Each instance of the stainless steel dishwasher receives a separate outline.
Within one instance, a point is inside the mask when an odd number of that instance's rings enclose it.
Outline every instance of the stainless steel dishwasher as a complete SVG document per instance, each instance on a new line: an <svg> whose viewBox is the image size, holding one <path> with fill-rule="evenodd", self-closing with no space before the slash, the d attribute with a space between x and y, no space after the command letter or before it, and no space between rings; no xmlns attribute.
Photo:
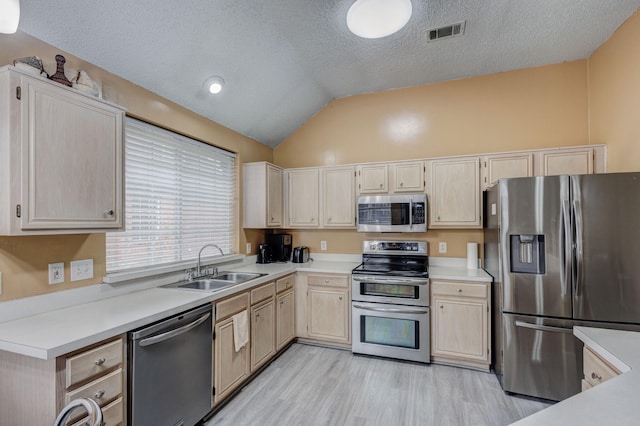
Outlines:
<svg viewBox="0 0 640 426"><path fill-rule="evenodd" d="M202 419L211 409L212 385L212 308L210 303L129 333L129 397L128 412L129 424L133 426L192 426Z"/></svg>

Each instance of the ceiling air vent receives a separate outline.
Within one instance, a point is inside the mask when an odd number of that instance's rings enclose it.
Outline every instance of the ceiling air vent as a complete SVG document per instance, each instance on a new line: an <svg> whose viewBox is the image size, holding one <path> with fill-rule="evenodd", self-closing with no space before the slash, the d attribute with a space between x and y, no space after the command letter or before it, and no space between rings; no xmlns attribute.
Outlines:
<svg viewBox="0 0 640 426"><path fill-rule="evenodd" d="M465 25L466 21L461 22L457 23L446 26L428 30L428 41L434 41L446 38L462 35L464 34Z"/></svg>

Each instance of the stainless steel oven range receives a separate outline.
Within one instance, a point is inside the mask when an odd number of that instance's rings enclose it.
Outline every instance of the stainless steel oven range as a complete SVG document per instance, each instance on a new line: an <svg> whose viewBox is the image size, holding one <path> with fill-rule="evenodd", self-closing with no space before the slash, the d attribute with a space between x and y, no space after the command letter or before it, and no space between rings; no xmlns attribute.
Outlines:
<svg viewBox="0 0 640 426"><path fill-rule="evenodd" d="M352 271L352 353L380 356L426 363L430 362L429 313L429 289L427 243L416 241L363 241L363 262Z"/></svg>

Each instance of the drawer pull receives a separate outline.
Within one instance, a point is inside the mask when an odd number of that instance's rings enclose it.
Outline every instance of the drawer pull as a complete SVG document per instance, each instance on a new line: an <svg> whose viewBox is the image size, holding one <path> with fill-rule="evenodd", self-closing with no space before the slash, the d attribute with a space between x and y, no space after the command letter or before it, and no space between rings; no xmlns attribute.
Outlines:
<svg viewBox="0 0 640 426"><path fill-rule="evenodd" d="M596 372L592 372L591 374L591 378L597 380L602 380L602 376L598 375Z"/></svg>
<svg viewBox="0 0 640 426"><path fill-rule="evenodd" d="M327 284L331 281L329 279L325 279L324 282L326 284Z"/></svg>
<svg viewBox="0 0 640 426"><path fill-rule="evenodd" d="M97 360L96 359L95 364L96 366L100 366L104 364L106 361L106 359L105 358L101 358Z"/></svg>
<svg viewBox="0 0 640 426"><path fill-rule="evenodd" d="M457 291L460 293L462 293L462 289L459 288Z"/></svg>
<svg viewBox="0 0 640 426"><path fill-rule="evenodd" d="M94 395L94 396L97 400L98 399L102 398L104 396L105 392L104 390L101 390L97 392Z"/></svg>

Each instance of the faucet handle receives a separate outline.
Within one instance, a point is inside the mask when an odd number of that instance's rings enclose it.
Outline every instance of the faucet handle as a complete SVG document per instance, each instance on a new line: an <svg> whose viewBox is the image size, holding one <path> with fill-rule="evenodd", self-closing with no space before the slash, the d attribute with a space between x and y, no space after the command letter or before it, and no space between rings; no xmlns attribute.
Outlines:
<svg viewBox="0 0 640 426"><path fill-rule="evenodd" d="M189 270L185 270L185 279L191 281L193 278L193 270L191 269L187 269Z"/></svg>

